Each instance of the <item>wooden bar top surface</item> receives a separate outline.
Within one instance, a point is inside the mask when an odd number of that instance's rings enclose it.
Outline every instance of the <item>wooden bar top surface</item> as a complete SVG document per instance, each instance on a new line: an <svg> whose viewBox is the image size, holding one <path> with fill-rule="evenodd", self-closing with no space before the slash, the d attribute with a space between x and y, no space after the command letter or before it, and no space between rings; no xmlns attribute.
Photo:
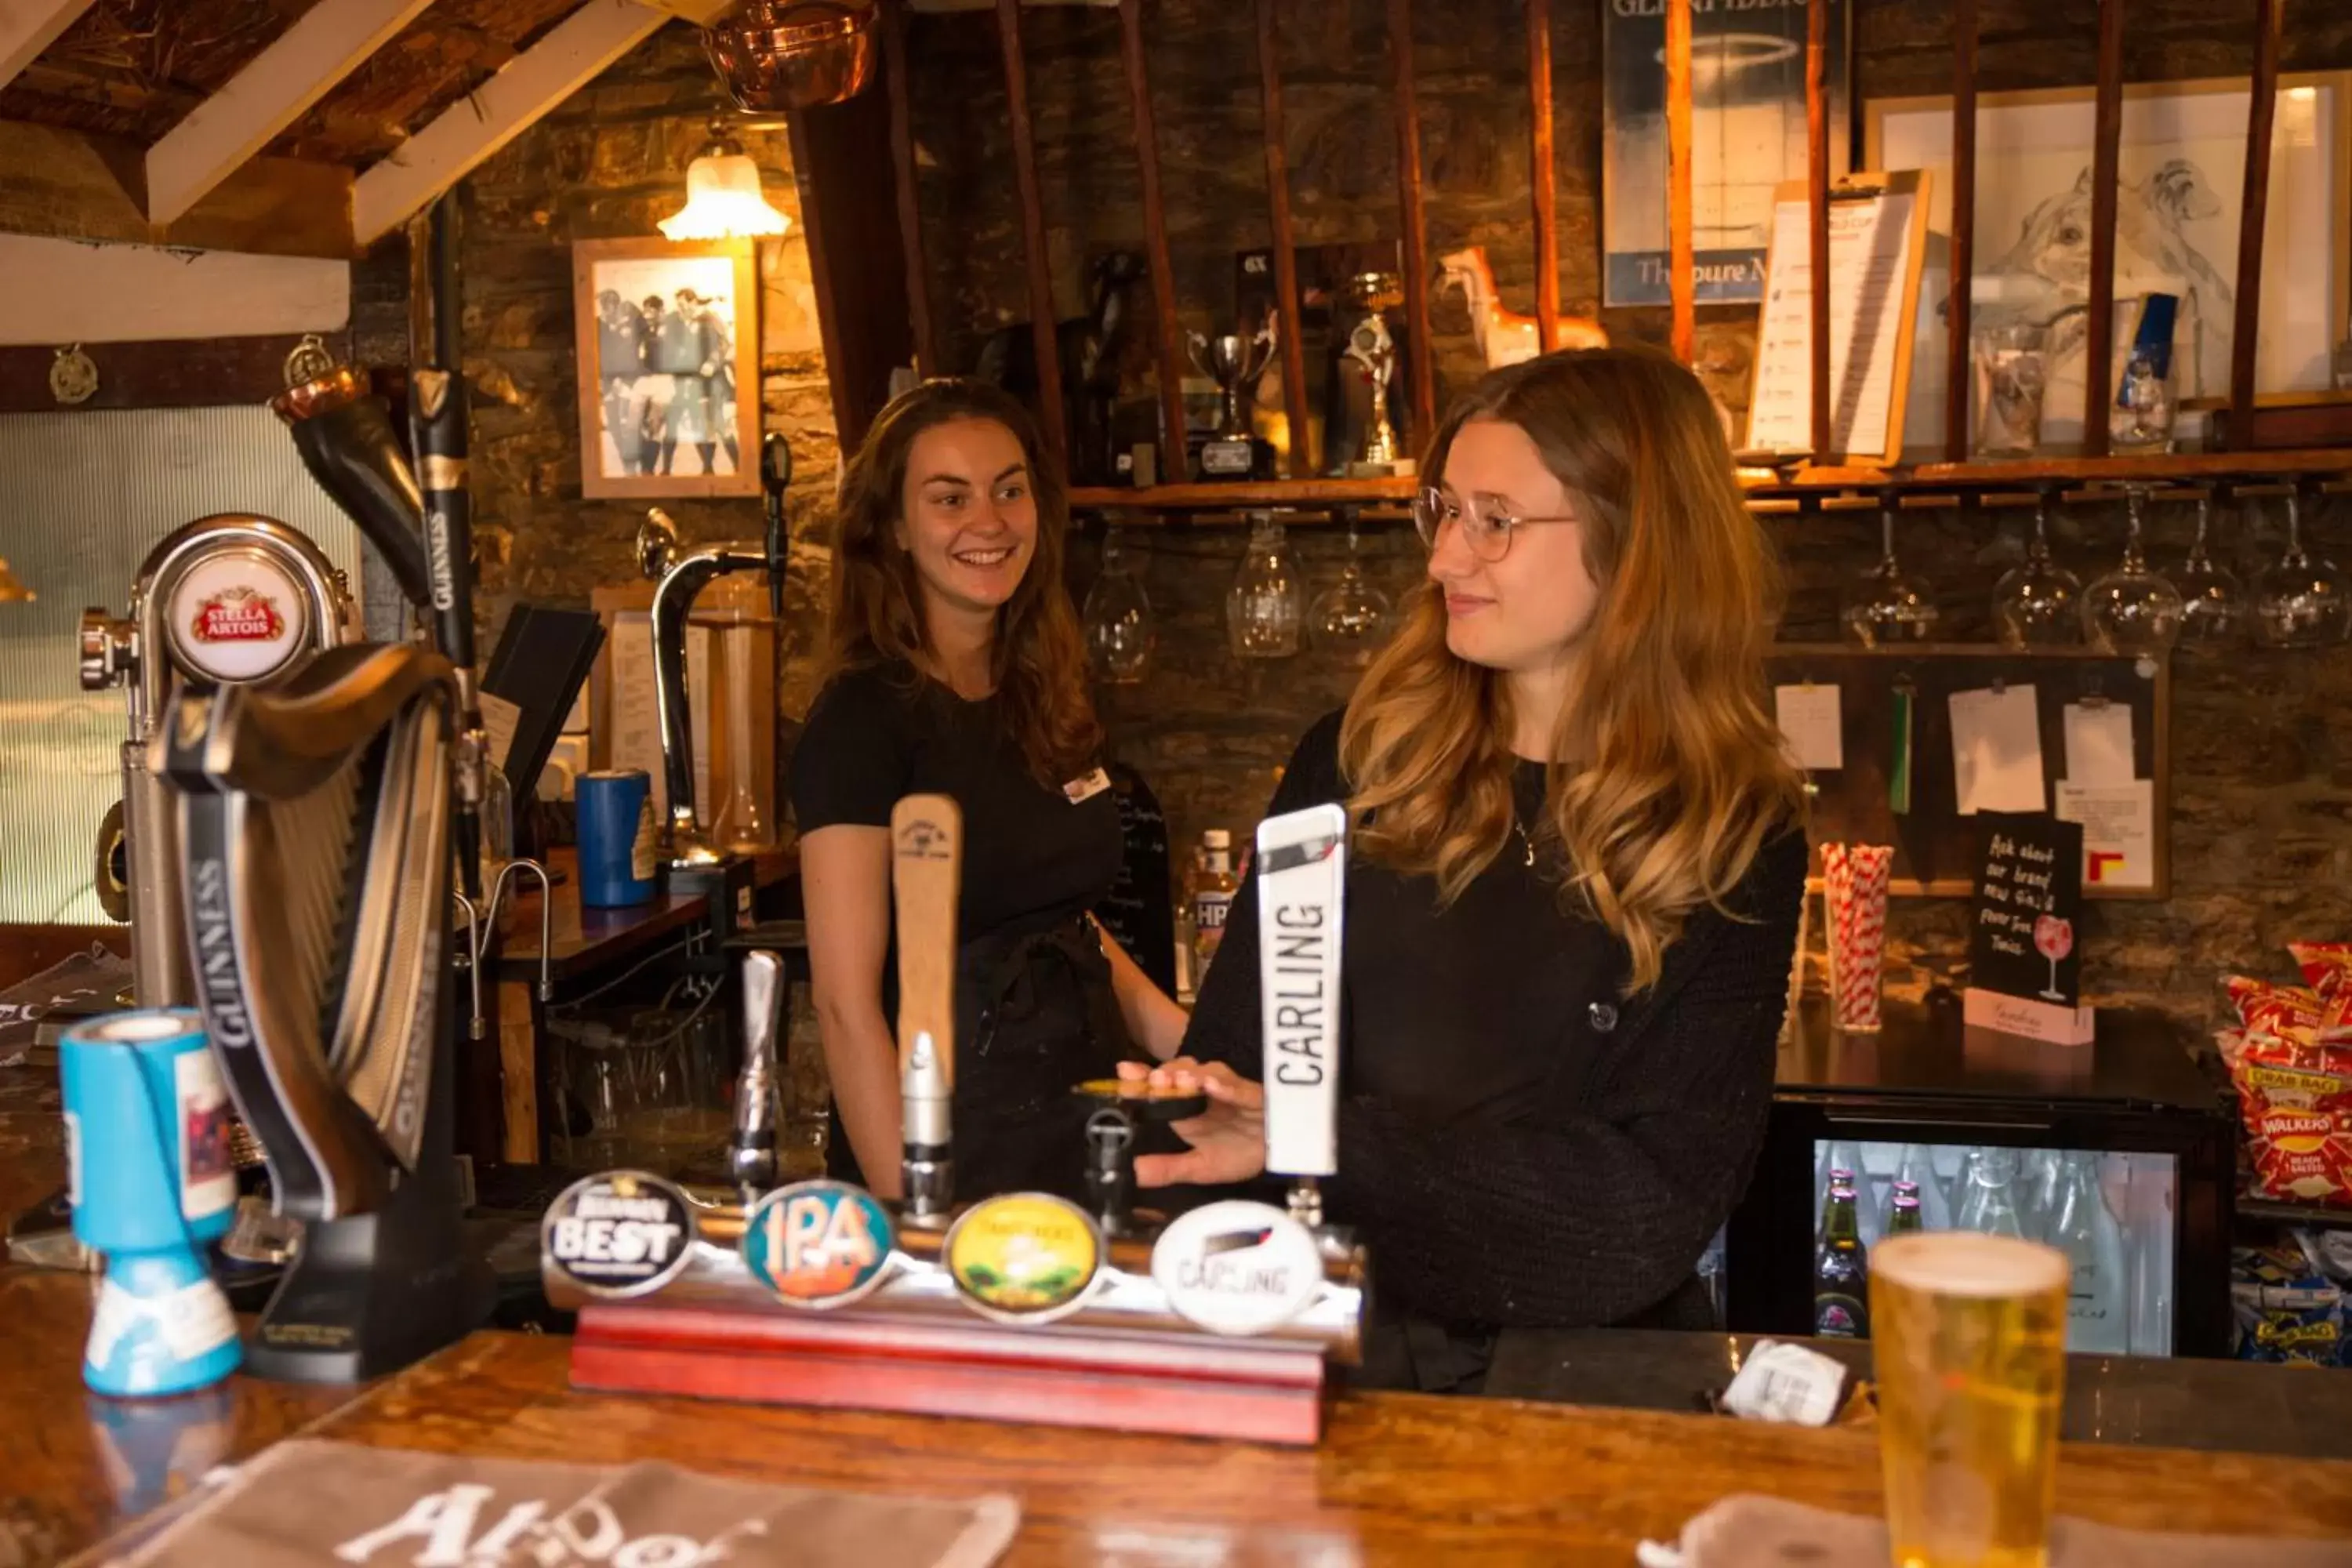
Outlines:
<svg viewBox="0 0 2352 1568"><path fill-rule="evenodd" d="M950 1496L999 1490L1018 1498L1024 1517L1008 1564L1138 1562L1627 1564L1641 1539L1674 1540L1685 1521L1731 1492L1757 1490L1845 1511L1872 1514L1881 1507L1876 1444L1869 1433L1777 1428L1716 1417L1400 1394L1344 1395L1334 1401L1323 1446L1305 1450L1036 1426L573 1393L566 1386L566 1340L484 1332L364 1393L308 1427L310 1435L394 1448L606 1464L658 1457L711 1474L846 1489ZM2169 1450L2067 1446L2062 1453L2058 1497L2062 1512L2129 1527L2283 1537L2352 1538L2352 1465ZM79 1408L70 1358L55 1355L45 1377L13 1371L0 1385L0 1455L38 1516L79 1542L112 1522L95 1417ZM323 1394L234 1384L234 1447L295 1429ZM24 1398L37 1381L51 1432L36 1436Z"/></svg>
<svg viewBox="0 0 2352 1568"><path fill-rule="evenodd" d="M701 920L707 908L704 897L659 891L646 904L624 908L587 910L580 901L576 848L551 850L547 864L562 878L552 889L553 905L550 921L551 973L557 984L646 949L662 937ZM500 980L536 980L540 957L539 895L534 882L530 891L515 896L510 913L501 910L499 924L505 935L492 971ZM782 847L754 856L756 886L771 887L797 873L796 850Z"/></svg>

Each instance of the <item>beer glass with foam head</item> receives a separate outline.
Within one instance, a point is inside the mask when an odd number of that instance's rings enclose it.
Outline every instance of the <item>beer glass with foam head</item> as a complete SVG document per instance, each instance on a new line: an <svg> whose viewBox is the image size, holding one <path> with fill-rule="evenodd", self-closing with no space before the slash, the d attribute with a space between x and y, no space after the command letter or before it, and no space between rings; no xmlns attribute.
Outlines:
<svg viewBox="0 0 2352 1568"><path fill-rule="evenodd" d="M1937 1232L1890 1237L1871 1254L1871 1320L1874 1341L1886 1511L1895 1568L2045 1568L2062 1394L2069 1266L2063 1253L2038 1244L1982 1233Z"/></svg>

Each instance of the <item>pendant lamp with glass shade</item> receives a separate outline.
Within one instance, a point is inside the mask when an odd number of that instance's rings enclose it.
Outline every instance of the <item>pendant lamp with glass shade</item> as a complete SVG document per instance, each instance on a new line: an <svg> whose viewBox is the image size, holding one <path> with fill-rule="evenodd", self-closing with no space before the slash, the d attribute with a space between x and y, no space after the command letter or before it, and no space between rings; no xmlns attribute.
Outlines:
<svg viewBox="0 0 2352 1568"><path fill-rule="evenodd" d="M5 558L0 558L0 604L33 602L38 595L13 573Z"/></svg>
<svg viewBox="0 0 2352 1568"><path fill-rule="evenodd" d="M711 123L709 142L688 166L688 200L677 214L657 223L664 237L673 241L707 240L780 235L789 226L786 216L766 202L757 165L715 119Z"/></svg>

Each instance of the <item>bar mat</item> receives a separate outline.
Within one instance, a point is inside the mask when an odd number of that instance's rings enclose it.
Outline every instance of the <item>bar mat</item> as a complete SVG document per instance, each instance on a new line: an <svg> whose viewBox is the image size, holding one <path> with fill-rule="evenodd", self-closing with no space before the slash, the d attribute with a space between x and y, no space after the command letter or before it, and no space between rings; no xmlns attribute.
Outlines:
<svg viewBox="0 0 2352 1568"><path fill-rule="evenodd" d="M1883 1568L1891 1560L1887 1529L1883 1520L1817 1509L1760 1495L1742 1494L1722 1499L1687 1523L1676 1546L1643 1542L1636 1558L1642 1568ZM2352 1541L2213 1536L2131 1531L2061 1516L2053 1524L2049 1568L2345 1568L2352 1563Z"/></svg>
<svg viewBox="0 0 2352 1568"><path fill-rule="evenodd" d="M1020 1521L1018 1502L1000 1493L957 1500L887 1496L719 1479L651 1461L621 1468L434 1455L298 1437L279 1443L239 1468L160 1530L131 1545L85 1560L119 1568L331 1568L445 1563L489 1568L499 1565L634 1564L655 1568L718 1563L746 1568L987 1568L1008 1548Z"/></svg>

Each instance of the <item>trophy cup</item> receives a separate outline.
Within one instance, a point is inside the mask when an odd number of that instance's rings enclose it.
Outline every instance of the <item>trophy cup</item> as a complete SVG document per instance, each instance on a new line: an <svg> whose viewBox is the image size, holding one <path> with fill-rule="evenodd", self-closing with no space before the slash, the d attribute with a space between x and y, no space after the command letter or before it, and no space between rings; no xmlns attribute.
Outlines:
<svg viewBox="0 0 2352 1568"><path fill-rule="evenodd" d="M1221 417L1215 433L1201 450L1202 477L1213 480L1246 480L1255 468L1255 447L1244 406L1244 392L1260 378L1278 351L1271 320L1253 337L1244 337L1237 332L1205 338L1197 332L1188 333L1191 356L1195 366L1218 385L1221 395Z"/></svg>
<svg viewBox="0 0 2352 1568"><path fill-rule="evenodd" d="M1383 312L1402 301L1402 284L1394 275L1374 271L1357 274L1349 284L1349 300L1366 311L1349 334L1343 357L1361 367L1370 389L1370 405L1360 456L1347 466L1349 478L1377 478L1412 471L1409 464L1401 459L1397 435L1389 415L1388 392L1396 370L1398 353Z"/></svg>

